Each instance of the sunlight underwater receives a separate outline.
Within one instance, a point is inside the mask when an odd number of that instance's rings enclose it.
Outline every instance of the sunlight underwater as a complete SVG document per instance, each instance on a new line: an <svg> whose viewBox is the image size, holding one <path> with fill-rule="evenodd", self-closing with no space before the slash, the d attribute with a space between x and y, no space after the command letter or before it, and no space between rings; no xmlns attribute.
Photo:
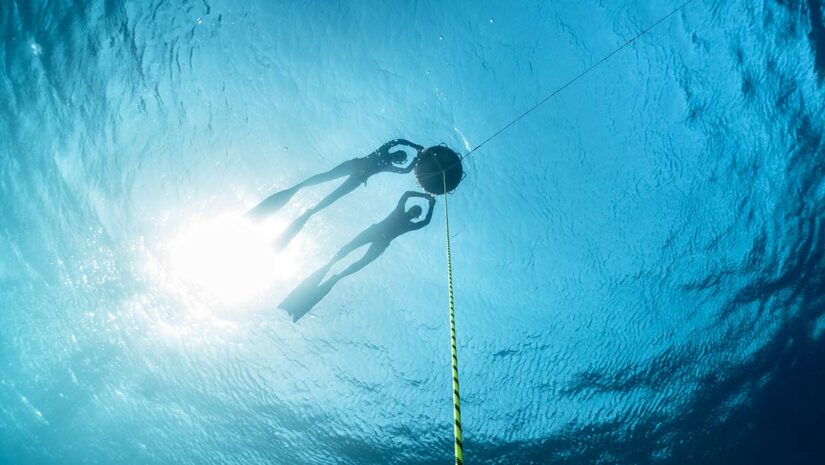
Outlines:
<svg viewBox="0 0 825 465"><path fill-rule="evenodd" d="M426 146L442 143L465 152L676 5L669 1L563 2L404 2L64 1L0 1L0 464L432 464L452 462L451 369L442 199L431 224L396 239L380 258L344 281L297 323L277 307L284 297L356 235L391 212L403 192L418 189L412 175L380 174L311 219L287 249L277 253L271 245L287 225L336 186L325 185L303 191L264 223L248 222L243 213L270 194L402 136ZM812 464L825 458L825 218L825 30L822 1L697 0L479 150L466 163L467 178L449 199L466 464Z"/></svg>

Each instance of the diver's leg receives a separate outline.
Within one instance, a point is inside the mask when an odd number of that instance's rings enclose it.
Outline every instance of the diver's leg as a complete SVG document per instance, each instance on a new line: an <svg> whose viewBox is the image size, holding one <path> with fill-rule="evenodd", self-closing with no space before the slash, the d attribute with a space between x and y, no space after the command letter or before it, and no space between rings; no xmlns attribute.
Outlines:
<svg viewBox="0 0 825 465"><path fill-rule="evenodd" d="M362 232L351 241L342 247L332 258L329 262L318 270L318 272L323 272L324 276L328 270L338 262L354 251L374 241L374 234L372 231L372 226L366 230Z"/></svg>
<svg viewBox="0 0 825 465"><path fill-rule="evenodd" d="M379 257L388 246L388 242L373 243L362 257L340 273L321 283L321 281L332 265L352 251L366 244L354 241L342 248L329 264L315 272L290 293L279 306L287 311L292 317L294 322L298 320L329 293L334 285L341 279L358 271Z"/></svg>
<svg viewBox="0 0 825 465"><path fill-rule="evenodd" d="M295 289L307 288L308 286L315 287L319 287L323 279L331 268L338 262L354 251L372 242L369 228L363 232L347 244L342 247L332 258L328 263L320 268L306 279Z"/></svg>
<svg viewBox="0 0 825 465"><path fill-rule="evenodd" d="M277 211L285 205L297 191L304 187L318 184L352 174L355 168L353 165L353 159L340 164L336 167L329 171L312 176L306 180L290 188L279 191L269 196L246 213L247 216L254 219L260 219Z"/></svg>
<svg viewBox="0 0 825 465"><path fill-rule="evenodd" d="M310 216L329 206L340 198L354 190L361 185L362 181L361 177L349 176L342 184L329 194L323 198L320 202L303 214Z"/></svg>
<svg viewBox="0 0 825 465"><path fill-rule="evenodd" d="M343 271L329 278L324 284L332 286L333 285L343 278L357 272L379 257L388 247L389 243L381 241L383 242L373 242L372 244L363 256L357 261L351 264Z"/></svg>
<svg viewBox="0 0 825 465"><path fill-rule="evenodd" d="M335 261L342 259L357 249L365 245L372 243L377 239L374 230L374 226L371 226L357 235L355 238L341 248L335 255L330 263L331 264Z"/></svg>
<svg viewBox="0 0 825 465"><path fill-rule="evenodd" d="M326 172L314 175L293 187L293 189L297 189L322 183L353 174L356 167L354 165L354 160L349 160L344 162L343 162L334 168Z"/></svg>
<svg viewBox="0 0 825 465"><path fill-rule="evenodd" d="M312 215L335 202L339 198L352 191L360 185L360 181L351 175L346 181L320 201L317 205L306 211L302 215L295 219L279 237L275 242L275 245L278 250L284 249L300 231Z"/></svg>

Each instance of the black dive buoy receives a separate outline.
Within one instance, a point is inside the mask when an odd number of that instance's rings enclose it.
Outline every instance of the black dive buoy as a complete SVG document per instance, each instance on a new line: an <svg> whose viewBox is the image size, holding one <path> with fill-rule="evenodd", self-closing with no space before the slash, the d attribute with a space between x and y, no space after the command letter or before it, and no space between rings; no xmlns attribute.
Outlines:
<svg viewBox="0 0 825 465"><path fill-rule="evenodd" d="M460 156L445 145L438 145L424 149L418 156L418 160L414 169L414 173L419 185L427 192L434 195L441 195L445 193L445 179L446 181L446 192L451 192L456 188L463 178L464 174Z"/></svg>

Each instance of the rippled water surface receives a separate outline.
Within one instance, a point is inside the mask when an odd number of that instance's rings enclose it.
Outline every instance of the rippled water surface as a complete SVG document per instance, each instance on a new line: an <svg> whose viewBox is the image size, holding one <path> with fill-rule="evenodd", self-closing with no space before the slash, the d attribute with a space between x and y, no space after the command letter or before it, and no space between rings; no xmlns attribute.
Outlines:
<svg viewBox="0 0 825 465"><path fill-rule="evenodd" d="M281 229L334 186L307 189L265 224L250 225L240 215L268 194L402 136L428 146L444 142L464 153L575 75L678 5L667 1L408 2L54 1L1 0L0 5L0 464L431 464L452 462L452 419L443 199L430 226L400 237L379 260L338 286L297 324L277 306L286 294L362 229L386 216L414 178L384 173L312 219L288 249L278 255L269 245ZM467 178L449 198L466 464L814 464L825 460L825 123L825 25L821 0L695 1L466 159Z"/></svg>

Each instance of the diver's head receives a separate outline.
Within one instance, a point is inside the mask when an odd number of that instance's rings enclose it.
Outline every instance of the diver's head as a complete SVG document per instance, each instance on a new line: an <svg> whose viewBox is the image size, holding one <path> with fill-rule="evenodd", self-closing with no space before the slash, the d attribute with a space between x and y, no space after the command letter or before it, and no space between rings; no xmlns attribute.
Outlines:
<svg viewBox="0 0 825 465"><path fill-rule="evenodd" d="M408 209L406 213L408 217L412 219L420 217L423 212L423 208L417 205L414 205Z"/></svg>
<svg viewBox="0 0 825 465"><path fill-rule="evenodd" d="M408 157L407 153L402 150L398 150L389 153L389 158L392 163L397 165L405 163Z"/></svg>

